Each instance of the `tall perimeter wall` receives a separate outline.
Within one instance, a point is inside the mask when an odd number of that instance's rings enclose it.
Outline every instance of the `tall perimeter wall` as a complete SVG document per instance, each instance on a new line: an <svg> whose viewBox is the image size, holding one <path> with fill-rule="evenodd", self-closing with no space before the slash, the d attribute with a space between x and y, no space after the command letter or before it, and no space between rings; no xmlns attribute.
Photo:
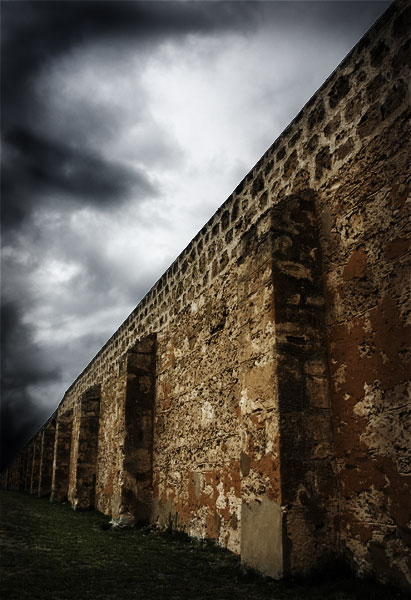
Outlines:
<svg viewBox="0 0 411 600"><path fill-rule="evenodd" d="M241 556L244 562L275 578L307 571L344 556L359 574L370 573L409 589L411 585L410 542L410 403L407 389L410 331L406 324L410 309L407 277L410 174L410 2L399 1L390 8L336 70L187 247L68 390L55 413L3 474L3 485L62 501L68 498L75 508L94 507L122 522L148 520L161 526L171 525L195 536L212 538Z"/></svg>

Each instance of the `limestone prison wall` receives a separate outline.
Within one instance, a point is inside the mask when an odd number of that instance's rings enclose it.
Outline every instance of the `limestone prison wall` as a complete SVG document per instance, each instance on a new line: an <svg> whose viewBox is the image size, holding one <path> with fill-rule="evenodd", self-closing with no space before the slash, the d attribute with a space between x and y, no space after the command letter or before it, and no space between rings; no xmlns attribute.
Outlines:
<svg viewBox="0 0 411 600"><path fill-rule="evenodd" d="M411 493L409 363L410 38L411 5L401 0L394 3L337 68L70 387L53 415L2 475L3 486L71 502L74 508L94 507L123 523L146 521L183 530L193 536L213 538L262 572L275 578L307 572L342 556L360 574L370 574L410 590Z"/></svg>

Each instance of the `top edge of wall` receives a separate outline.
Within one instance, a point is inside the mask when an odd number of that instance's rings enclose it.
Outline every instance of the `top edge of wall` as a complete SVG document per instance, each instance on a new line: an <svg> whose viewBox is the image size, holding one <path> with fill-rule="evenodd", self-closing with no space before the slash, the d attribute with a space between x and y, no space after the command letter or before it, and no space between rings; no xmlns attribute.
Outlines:
<svg viewBox="0 0 411 600"><path fill-rule="evenodd" d="M133 319L162 289L166 284L169 278L173 278L179 266L195 247L198 243L219 221L223 213L240 195L244 185L252 180L265 160L272 157L273 153L280 148L282 143L289 138L305 114L313 108L317 101L322 98L326 99L325 92L342 71L347 68L355 56L363 51L368 45L372 38L389 24L393 16L398 13L409 4L409 0L395 0L359 40L297 114L240 182L232 193L210 218L206 223L144 296L136 307L90 361L76 378L66 391L61 401L47 421L29 441L30 443L53 417L67 396L93 364L127 327Z"/></svg>

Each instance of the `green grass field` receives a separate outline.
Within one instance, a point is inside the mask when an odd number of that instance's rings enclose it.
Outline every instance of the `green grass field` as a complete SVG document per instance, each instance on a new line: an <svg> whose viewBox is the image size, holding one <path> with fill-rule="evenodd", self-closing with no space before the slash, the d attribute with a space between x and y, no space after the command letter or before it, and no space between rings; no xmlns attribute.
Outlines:
<svg viewBox="0 0 411 600"><path fill-rule="evenodd" d="M381 600L400 599L401 595L386 588L341 576L318 577L312 581L277 583L241 569L238 557L210 543L196 541L179 534L155 532L148 529L115 530L107 528L109 518L95 512L74 512L68 504L50 504L48 500L3 490L0 494L1 506L0 531L1 553L1 580L0 591L2 600L46 599L51 600L124 599L155 600L234 600L324 600Z"/></svg>

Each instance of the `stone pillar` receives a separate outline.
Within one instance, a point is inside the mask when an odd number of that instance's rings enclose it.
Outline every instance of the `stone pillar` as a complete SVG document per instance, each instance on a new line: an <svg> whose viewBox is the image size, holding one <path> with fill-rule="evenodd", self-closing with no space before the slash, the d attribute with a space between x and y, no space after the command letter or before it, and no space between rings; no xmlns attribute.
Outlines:
<svg viewBox="0 0 411 600"><path fill-rule="evenodd" d="M10 476L8 485L8 489L15 491L19 490L18 489L19 470L20 462L20 457L18 454L13 460L10 467Z"/></svg>
<svg viewBox="0 0 411 600"><path fill-rule="evenodd" d="M121 475L120 496L113 507L113 517L121 522L131 523L149 521L153 498L152 479L153 418L155 393L156 336L153 334L137 343L127 355L127 379L125 403L125 431L123 471Z"/></svg>
<svg viewBox="0 0 411 600"><path fill-rule="evenodd" d="M20 452L19 478L18 476L18 489L19 491L23 491L24 487L24 477L26 465L26 449L25 449Z"/></svg>
<svg viewBox="0 0 411 600"><path fill-rule="evenodd" d="M19 491L24 491L25 487L25 481L27 466L28 453L28 449L26 446L23 451L22 449L21 456L20 470L19 481Z"/></svg>
<svg viewBox="0 0 411 600"><path fill-rule="evenodd" d="M270 328L259 326L259 321L271 326L273 361L268 355L256 365L247 357L243 386L245 394L241 402L243 439L251 450L243 449L241 465L242 479L241 555L244 562L275 578L307 572L329 560L335 550L334 518L337 511L337 491L329 396L326 341L324 334L324 301L322 289L320 247L312 192L307 190L301 197L290 196L270 210L270 232L249 231L241 260L246 267L242 283L250 291L253 308L258 303L263 308L250 322L250 330L245 346L250 346L250 341L265 335ZM263 436L270 434L271 455L260 456L260 448L268 441ZM261 475L266 475L263 495L257 490ZM271 271L272 285L262 283ZM269 268L266 258L268 248L270 252ZM259 288L265 290L266 300Z"/></svg>
<svg viewBox="0 0 411 600"><path fill-rule="evenodd" d="M82 395L79 402L79 420L77 434L75 453L77 458L76 462L74 487L73 491L70 495L70 500L74 509L87 509L92 508L95 504L95 496L97 465L98 443L100 404L100 386L93 386Z"/></svg>
<svg viewBox="0 0 411 600"><path fill-rule="evenodd" d="M0 477L0 484L2 489L7 489L8 477L8 468L6 468L1 472Z"/></svg>
<svg viewBox="0 0 411 600"><path fill-rule="evenodd" d="M26 462L26 468L24 478L24 492L30 492L31 486L31 481L33 461L34 448L34 444L32 441L26 448L27 459Z"/></svg>
<svg viewBox="0 0 411 600"><path fill-rule="evenodd" d="M9 469L8 467L9 472L8 477L8 484L7 489L12 490L14 489L14 476L15 464L14 459L10 464Z"/></svg>
<svg viewBox="0 0 411 600"><path fill-rule="evenodd" d="M30 494L38 494L39 484L40 469L41 453L41 448L42 436L40 431L36 437L33 443L33 456L31 476L30 490Z"/></svg>
<svg viewBox="0 0 411 600"><path fill-rule="evenodd" d="M274 578L282 577L283 569L282 542L282 522L279 445L279 417L276 399L276 361L273 339L275 332L274 297L272 275L272 237L270 213L266 213L242 238L237 260L238 312L240 334L238 346L239 410L241 437L240 472L241 476L241 555L243 562Z"/></svg>
<svg viewBox="0 0 411 600"><path fill-rule="evenodd" d="M315 211L313 193L307 190L304 195L288 197L272 210L273 236L273 272L275 327L275 350L277 358L278 402L279 409L281 492L283 511L283 555L285 575L308 572L333 558L335 543L334 521L338 508L335 458L332 433L326 339L325 334L325 305L323 295L320 244Z"/></svg>
<svg viewBox="0 0 411 600"><path fill-rule="evenodd" d="M38 496L47 496L51 494L51 490L53 467L55 432L55 419L53 418L47 423L42 432L41 441L41 455L40 466L39 483Z"/></svg>
<svg viewBox="0 0 411 600"><path fill-rule="evenodd" d="M71 410L58 416L55 433L53 463L51 489L50 501L54 502L61 502L67 500L69 485L69 476L70 458L72 435L72 428L73 414Z"/></svg>

